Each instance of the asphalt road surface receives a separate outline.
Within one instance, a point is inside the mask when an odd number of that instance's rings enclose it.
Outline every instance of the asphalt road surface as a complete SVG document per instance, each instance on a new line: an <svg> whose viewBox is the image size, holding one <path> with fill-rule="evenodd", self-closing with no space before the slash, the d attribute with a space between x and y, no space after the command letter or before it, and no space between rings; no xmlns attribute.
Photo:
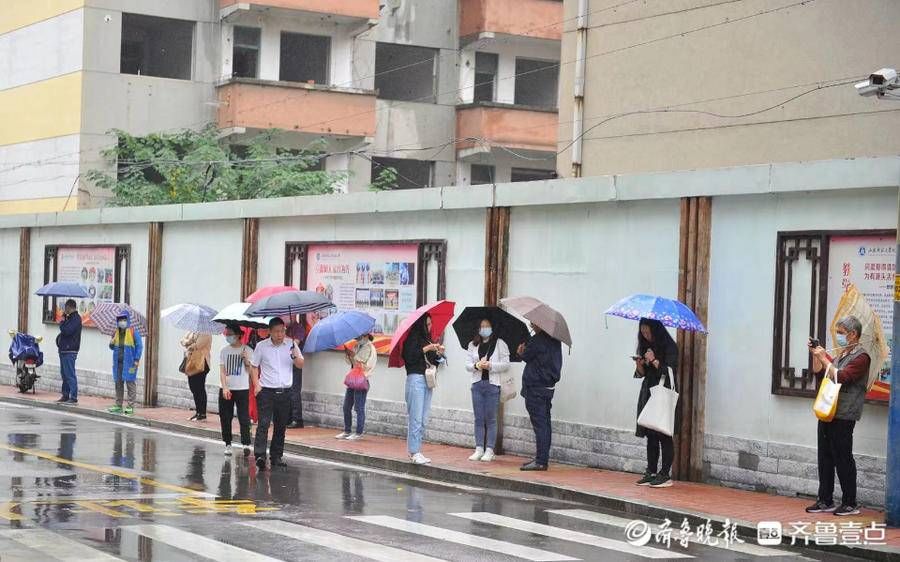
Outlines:
<svg viewBox="0 0 900 562"><path fill-rule="evenodd" d="M287 455L288 467L260 473L238 447L233 458L224 457L222 443L53 411L0 404L0 553L0 562L57 560L101 562L119 560L164 561L208 560L231 561L319 560L338 561L529 561L682 559L723 560L848 560L815 552L766 548L750 542L677 545L677 532L670 547L651 539L644 547L628 543L625 530L632 518L624 513L605 512L587 506L426 480ZM641 535L641 525L632 525L632 531Z"/></svg>

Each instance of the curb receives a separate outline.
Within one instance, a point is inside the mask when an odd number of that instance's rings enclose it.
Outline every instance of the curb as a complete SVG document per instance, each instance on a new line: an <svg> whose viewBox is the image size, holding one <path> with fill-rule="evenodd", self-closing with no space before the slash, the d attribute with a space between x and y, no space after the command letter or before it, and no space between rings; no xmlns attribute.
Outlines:
<svg viewBox="0 0 900 562"><path fill-rule="evenodd" d="M637 518L679 521L686 519L694 528L704 523L724 524L726 519L719 516L646 504L635 500L609 495L602 495L557 485L525 481L430 465L417 465L399 460L375 457L353 452L306 445L285 440L285 451L293 454L397 473L400 477L407 475L482 488L533 495L556 500L579 503L593 507L621 512ZM189 426L137 417L130 417L82 407L40 402L18 397L0 397L0 402L79 414L85 416L202 437L218 439L221 435L218 430ZM877 561L890 562L900 559L900 550L892 547L857 547L842 545L829 546L810 544L801 548ZM747 542L755 544L757 536L757 525L746 521L731 520L737 526L738 536ZM784 541L780 548L797 549Z"/></svg>

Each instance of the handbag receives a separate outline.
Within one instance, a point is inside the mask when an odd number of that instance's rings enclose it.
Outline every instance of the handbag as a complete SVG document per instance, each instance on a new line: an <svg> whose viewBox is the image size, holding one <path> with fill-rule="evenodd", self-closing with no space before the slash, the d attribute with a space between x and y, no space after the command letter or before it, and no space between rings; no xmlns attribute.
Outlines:
<svg viewBox="0 0 900 562"><path fill-rule="evenodd" d="M514 398L518 395L518 391L516 387L514 375L505 372L501 377L500 398L501 402L506 402Z"/></svg>
<svg viewBox="0 0 900 562"><path fill-rule="evenodd" d="M837 409L839 392L842 385L833 381L827 374L823 379L818 391L813 407L813 411L818 419L824 422L829 422L833 420Z"/></svg>
<svg viewBox="0 0 900 562"><path fill-rule="evenodd" d="M178 368L178 371L184 374L186 374L186 369L187 359L186 354L183 358L183 359Z"/></svg>
<svg viewBox="0 0 900 562"><path fill-rule="evenodd" d="M671 437L674 432L675 415L679 394L673 389L667 388L660 379L660 383L650 389L650 397L638 416L637 424L641 426L658 432ZM666 379L669 380L669 369L666 367Z"/></svg>
<svg viewBox="0 0 900 562"><path fill-rule="evenodd" d="M369 390L369 383L368 379L365 375L363 368L358 366L351 369L345 377L344 382L346 387L352 390Z"/></svg>
<svg viewBox="0 0 900 562"><path fill-rule="evenodd" d="M433 389L436 387L437 379L437 366L431 363L426 356L425 361L427 366L424 373L427 389Z"/></svg>

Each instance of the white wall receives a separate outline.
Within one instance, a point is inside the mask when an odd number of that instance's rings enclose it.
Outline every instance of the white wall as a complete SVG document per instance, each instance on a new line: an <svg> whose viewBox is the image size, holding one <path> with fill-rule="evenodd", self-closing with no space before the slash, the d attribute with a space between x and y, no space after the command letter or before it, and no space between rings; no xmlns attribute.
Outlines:
<svg viewBox="0 0 900 562"><path fill-rule="evenodd" d="M82 68L83 33L83 10L74 10L52 18L0 35L0 50L4 55L0 59L0 90L11 88L52 78L74 72Z"/></svg>
<svg viewBox="0 0 900 562"><path fill-rule="evenodd" d="M553 403L553 419L628 430L634 428L637 396L641 383L632 377L634 370L629 356L635 351L637 322L612 318L605 320L603 311L618 300L632 293L645 292L672 297L677 297L679 206L678 200L658 201L513 208L510 229L508 296L529 295L540 299L557 309L566 317L573 340L573 351L569 355L564 345L563 370ZM507 404L507 412L525 416L523 400L514 400Z"/></svg>
<svg viewBox="0 0 900 562"><path fill-rule="evenodd" d="M84 227L36 228L32 230L31 251L30 292L34 292L44 284L44 250L46 245L110 245L131 244L130 285L130 302L136 309L143 312L146 308L147 280L148 229L146 224L127 225L99 225ZM95 329L84 329L77 367L81 369L111 373L111 356L108 347L108 338ZM59 329L56 324L44 324L42 320L43 307L42 298L31 295L29 303L29 332L44 337L45 363L59 366L59 362L54 342ZM143 363L138 375L143 378Z"/></svg>
<svg viewBox="0 0 900 562"><path fill-rule="evenodd" d="M163 264L160 299L162 308L183 303L203 304L219 310L232 303L240 301L242 243L242 221L234 221L170 223L165 225L163 233ZM177 369L182 358L182 349L179 342L184 332L162 319L160 326L159 377L180 380L186 379ZM211 371L206 381L212 384L218 384L218 353L225 344L223 337L213 336Z"/></svg>
<svg viewBox="0 0 900 562"><path fill-rule="evenodd" d="M776 238L778 231L831 229L896 228L897 190L893 189L805 194L718 197L713 200L713 227L711 253L706 424L706 433L816 447L816 422L811 399L771 395L771 376L774 306ZM883 456L886 448L887 407L867 404L854 436L855 452ZM809 335L800 328L791 331L793 337L803 340ZM796 285L794 293L806 286Z"/></svg>
<svg viewBox="0 0 900 562"><path fill-rule="evenodd" d="M0 254L4 259L0 260L0 341L8 341L5 334L8 330L17 328L18 320L19 233L18 229L2 229L0 233ZM4 354L0 362L8 363ZM4 343L0 348L5 350L8 346Z"/></svg>
<svg viewBox="0 0 900 562"><path fill-rule="evenodd" d="M447 299L457 301L457 312L469 305L482 305L483 299L485 210L469 210L397 214L393 213L323 217L299 217L292 219L262 219L260 225L258 286L283 284L285 241L336 241L438 239L447 239ZM445 337L450 367L442 373L439 389L434 394L433 405L437 408L471 409L470 378L464 371L463 352L449 327ZM341 353L322 352L308 358L304 372L304 389L334 394L344 394L343 378L348 369ZM387 369L387 360L382 356L372 380L369 398L402 402L404 398L405 369Z"/></svg>

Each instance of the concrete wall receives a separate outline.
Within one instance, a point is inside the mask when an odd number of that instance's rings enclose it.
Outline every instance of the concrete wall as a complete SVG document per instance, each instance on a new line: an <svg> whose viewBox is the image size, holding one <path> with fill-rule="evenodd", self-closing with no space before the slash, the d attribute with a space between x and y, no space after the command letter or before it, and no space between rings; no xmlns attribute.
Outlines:
<svg viewBox="0 0 900 562"><path fill-rule="evenodd" d="M8 330L17 328L18 322L18 309L16 305L18 301L18 283L19 273L18 269L19 257L19 233L14 229L0 230L0 255L5 256L0 262L0 339L5 342L9 340L5 335ZM6 343L0 348L6 349ZM0 362L8 364L8 360Z"/></svg>
<svg viewBox="0 0 900 562"><path fill-rule="evenodd" d="M898 128L900 117L896 104L858 96L851 83L882 67L895 65L900 43L895 24L900 18L900 4L892 0L874 0L861 4L836 0L823 0L783 9L788 3L765 0L725 3L714 1L675 0L656 4L635 3L609 11L605 0L589 1L590 10L584 111L585 130L618 113L657 109L701 110L726 116L748 114L772 107L770 111L739 118L669 112L632 115L604 124L585 134L583 175L690 169L750 164L898 154L900 137L879 132ZM565 147L572 139L574 64L561 67L560 141ZM563 37L561 61L576 60L574 25L570 19ZM788 103L782 103L819 85L847 81L851 84L815 91ZM571 150L560 155L558 167L562 175L570 175ZM565 0L565 18L575 17L578 0Z"/></svg>

